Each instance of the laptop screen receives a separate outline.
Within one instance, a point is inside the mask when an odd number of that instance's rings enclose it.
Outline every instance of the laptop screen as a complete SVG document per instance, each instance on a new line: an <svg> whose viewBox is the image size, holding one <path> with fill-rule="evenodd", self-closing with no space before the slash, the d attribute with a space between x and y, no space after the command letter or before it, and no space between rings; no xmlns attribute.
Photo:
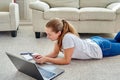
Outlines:
<svg viewBox="0 0 120 80"><path fill-rule="evenodd" d="M15 66L19 71L24 73L38 80L43 80L43 78L37 68L35 64L24 60L15 56L8 53L6 53L7 55Z"/></svg>

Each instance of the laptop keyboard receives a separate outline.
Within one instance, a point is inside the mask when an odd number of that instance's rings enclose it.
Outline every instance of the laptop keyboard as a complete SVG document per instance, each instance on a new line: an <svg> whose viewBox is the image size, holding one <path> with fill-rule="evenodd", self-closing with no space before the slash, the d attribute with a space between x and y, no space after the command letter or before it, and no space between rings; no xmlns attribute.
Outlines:
<svg viewBox="0 0 120 80"><path fill-rule="evenodd" d="M56 74L54 73L41 68L39 68L40 73L45 77L49 79L50 78Z"/></svg>

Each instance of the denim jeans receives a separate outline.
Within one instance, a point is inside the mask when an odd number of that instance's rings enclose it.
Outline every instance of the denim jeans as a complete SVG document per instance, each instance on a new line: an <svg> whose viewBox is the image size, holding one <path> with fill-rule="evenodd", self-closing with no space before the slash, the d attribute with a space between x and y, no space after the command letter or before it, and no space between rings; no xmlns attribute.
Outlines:
<svg viewBox="0 0 120 80"><path fill-rule="evenodd" d="M120 55L120 42L118 42L113 39L111 39L103 38L99 36L95 36L90 38L91 39L97 43L100 47L102 51L103 55L103 57L107 57L111 56Z"/></svg>

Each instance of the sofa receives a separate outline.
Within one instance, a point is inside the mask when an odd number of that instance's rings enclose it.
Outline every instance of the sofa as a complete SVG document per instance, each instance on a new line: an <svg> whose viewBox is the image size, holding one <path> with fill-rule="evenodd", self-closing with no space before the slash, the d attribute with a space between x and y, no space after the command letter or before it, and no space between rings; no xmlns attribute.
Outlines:
<svg viewBox="0 0 120 80"><path fill-rule="evenodd" d="M18 36L17 35L17 31L19 24L19 8L18 4L14 3L14 0L0 0L0 31L10 31L11 32L11 36L14 37Z"/></svg>
<svg viewBox="0 0 120 80"><path fill-rule="evenodd" d="M76 29L78 32L79 33L115 33L119 31L120 29L120 0L37 0L37 1L30 3L29 6L32 10L32 16L33 30L35 33L36 38L40 38L40 33L44 32L44 28L47 22L52 18L58 18L65 19L71 23Z"/></svg>

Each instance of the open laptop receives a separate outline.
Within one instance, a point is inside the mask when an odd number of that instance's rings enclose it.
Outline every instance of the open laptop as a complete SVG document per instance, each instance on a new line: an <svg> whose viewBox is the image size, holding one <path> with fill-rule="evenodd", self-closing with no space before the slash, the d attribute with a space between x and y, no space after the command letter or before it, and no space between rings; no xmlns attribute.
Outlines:
<svg viewBox="0 0 120 80"><path fill-rule="evenodd" d="M56 67L52 65L48 64L39 65L35 63L30 62L20 58L11 54L7 52L6 53L7 55L12 62L18 70L19 71L24 73L38 80L51 80L57 76L64 72L64 70Z"/></svg>

